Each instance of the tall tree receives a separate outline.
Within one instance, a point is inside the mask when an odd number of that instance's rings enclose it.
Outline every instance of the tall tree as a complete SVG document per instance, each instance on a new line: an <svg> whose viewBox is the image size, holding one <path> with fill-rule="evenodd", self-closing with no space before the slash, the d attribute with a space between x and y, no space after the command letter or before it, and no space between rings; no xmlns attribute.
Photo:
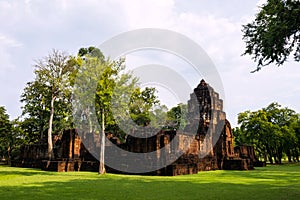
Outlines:
<svg viewBox="0 0 300 200"><path fill-rule="evenodd" d="M108 126L115 128L115 119L116 115L120 115L122 118L122 113L112 113L112 107L116 106L116 110L121 109L126 103L125 97L133 91L137 83L137 78L132 77L131 73L124 72L125 67L123 58L116 61L112 61L108 59L103 60L99 59L99 56L94 56L91 54L84 54L85 59L82 59L82 65L79 69L76 78L76 82L74 90L74 93L76 97L75 104L76 121L84 118L90 131L94 130L93 122L97 120L101 123L100 139L99 174L105 174L105 164L104 160L105 150L105 131ZM97 119L92 118L91 111L94 107ZM117 105L112 105L112 99L118 99ZM92 86L96 82L96 87Z"/></svg>
<svg viewBox="0 0 300 200"><path fill-rule="evenodd" d="M50 107L48 127L48 156L50 161L53 156L52 131L53 121L55 111L55 101L59 99L63 99L65 95L69 93L68 91L71 89L70 76L74 70L74 66L69 62L70 58L66 53L57 50L53 50L49 55L41 59L36 62L35 67L36 81L50 88Z"/></svg>
<svg viewBox="0 0 300 200"><path fill-rule="evenodd" d="M109 113L111 99L115 85L115 78L118 74L121 69L122 64L120 63L105 61L107 62L101 63L103 71L102 71L100 79L98 81L98 85L96 93L96 102L98 106L98 117L101 121L101 126L100 143L101 141L100 150L100 159L99 174L104 174L105 172L105 162L104 158L105 154L105 122Z"/></svg>
<svg viewBox="0 0 300 200"><path fill-rule="evenodd" d="M250 54L254 60L258 62L257 67L253 72L258 71L263 67L272 63L274 63L279 66L283 64L288 58L291 53L293 52L294 60L300 62L300 1L296 0L268 0L267 3L262 6L254 21L243 26L243 39L246 44L246 49L243 55Z"/></svg>
<svg viewBox="0 0 300 200"><path fill-rule="evenodd" d="M97 119L101 127L100 136L100 153L99 157L100 163L99 170L99 174L105 174L105 162L104 158L105 152L105 132L110 132L115 133L123 139L126 137L126 131L129 131L131 126L129 122L129 115L137 125L147 125L151 120L151 116L150 112L153 111L153 106L158 103L157 97L155 94L156 90L153 88L146 88L143 90L139 89L138 79L133 76L131 72L125 71L125 60L123 59L112 61L103 57L101 52L95 53L89 50L91 48L81 48L78 54L82 61L82 64L78 71L79 72L76 77L76 84L74 92L76 97L75 100L75 105L76 121L84 119L89 130L89 132L93 132L94 128L93 123L95 120L91 114L92 109L95 110ZM120 125L121 123L127 127L118 127L117 119ZM97 87L92 86L97 82Z"/></svg>

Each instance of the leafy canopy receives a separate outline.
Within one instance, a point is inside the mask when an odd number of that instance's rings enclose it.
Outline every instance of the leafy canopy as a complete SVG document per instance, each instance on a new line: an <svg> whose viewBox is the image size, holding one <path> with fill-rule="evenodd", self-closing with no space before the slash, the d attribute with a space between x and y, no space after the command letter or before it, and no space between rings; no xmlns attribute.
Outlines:
<svg viewBox="0 0 300 200"><path fill-rule="evenodd" d="M243 55L251 55L255 62L258 62L257 67L253 72L258 71L263 67L272 63L274 63L279 66L283 64L288 58L290 54L293 54L294 60L300 62L300 0L268 0L268 2L262 6L254 21L243 26L242 33L243 31L243 39L246 44L246 49Z"/></svg>

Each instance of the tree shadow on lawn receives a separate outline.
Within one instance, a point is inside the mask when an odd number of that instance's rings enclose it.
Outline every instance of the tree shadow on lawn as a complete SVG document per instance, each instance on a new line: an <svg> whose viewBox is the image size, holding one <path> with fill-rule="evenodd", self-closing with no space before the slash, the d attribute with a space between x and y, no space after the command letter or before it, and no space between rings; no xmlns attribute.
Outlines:
<svg viewBox="0 0 300 200"><path fill-rule="evenodd" d="M221 173L211 177L210 174L200 175L206 172L200 172L199 174L173 177L157 177L135 176L117 175L109 174L102 176L90 176L87 180L83 176L69 180L38 182L40 181L33 182L20 186L4 186L0 188L0 193L1 199L91 199L181 199L273 199L300 199L300 184L293 184L277 185L275 181L262 180L255 176L242 176L242 174L237 173L233 176Z"/></svg>
<svg viewBox="0 0 300 200"><path fill-rule="evenodd" d="M42 171L39 169L29 168L25 168L11 167L7 165L5 165L1 170L1 165L0 168L0 178L1 176L10 175L16 175L29 176L40 175L44 175L46 173L50 173L48 172ZM3 170L4 169L6 170Z"/></svg>

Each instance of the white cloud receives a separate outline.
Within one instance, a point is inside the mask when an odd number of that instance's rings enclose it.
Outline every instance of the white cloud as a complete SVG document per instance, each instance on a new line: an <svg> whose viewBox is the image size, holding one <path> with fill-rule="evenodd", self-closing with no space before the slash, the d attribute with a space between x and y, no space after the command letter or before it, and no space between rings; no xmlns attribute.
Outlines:
<svg viewBox="0 0 300 200"><path fill-rule="evenodd" d="M0 33L0 44L1 46L14 47L18 47L22 46L22 43L21 43L14 39L8 36L4 35Z"/></svg>
<svg viewBox="0 0 300 200"><path fill-rule="evenodd" d="M132 0L128 1L121 1L120 8L123 12L124 22L127 26L130 29L143 28L148 27L165 28L169 28L174 22L174 0L163 0L165 1L157 0L148 1Z"/></svg>
<svg viewBox="0 0 300 200"><path fill-rule="evenodd" d="M15 67L13 63L12 62L12 56L10 53L10 52L12 48L20 47L23 45L15 39L11 37L0 33L0 61L1 59L0 69L3 76L6 72L6 70L9 70Z"/></svg>

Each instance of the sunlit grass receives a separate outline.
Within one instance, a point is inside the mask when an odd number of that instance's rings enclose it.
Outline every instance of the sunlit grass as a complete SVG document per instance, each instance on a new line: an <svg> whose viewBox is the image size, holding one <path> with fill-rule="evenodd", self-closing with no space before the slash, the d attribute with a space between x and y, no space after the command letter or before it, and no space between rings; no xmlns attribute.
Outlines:
<svg viewBox="0 0 300 200"><path fill-rule="evenodd" d="M93 172L71 172L65 173L49 172L33 169L15 168L4 166L0 166L0 199L105 199L207 199L300 199L300 164L291 164L293 165L270 166L250 171L217 171L201 172L194 175L190 175L171 177L145 176L108 174L101 176Z"/></svg>

